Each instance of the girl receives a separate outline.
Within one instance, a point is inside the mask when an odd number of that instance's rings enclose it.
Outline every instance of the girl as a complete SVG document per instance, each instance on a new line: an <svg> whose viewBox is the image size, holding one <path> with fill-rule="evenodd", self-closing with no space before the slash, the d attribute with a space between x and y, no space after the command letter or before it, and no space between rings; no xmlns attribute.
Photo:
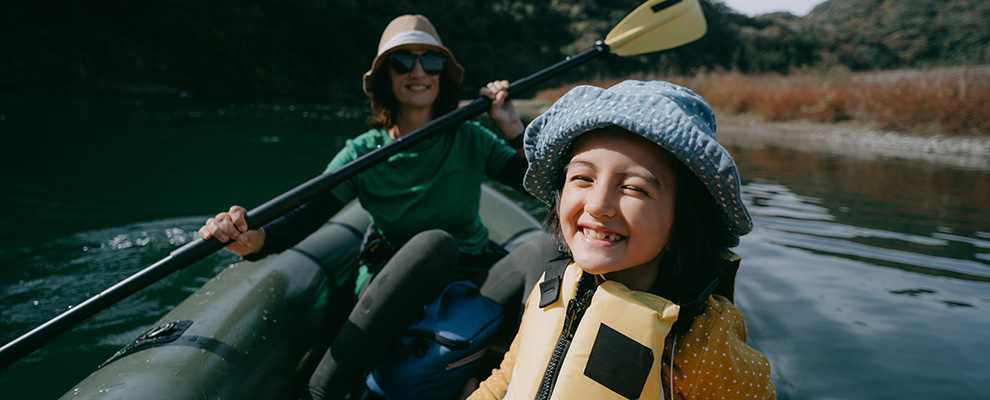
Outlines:
<svg viewBox="0 0 990 400"><path fill-rule="evenodd" d="M715 141L715 117L703 99L687 89L665 82L623 82L609 89L585 86L572 89L526 129L524 143L529 165L524 186L534 195L553 207L547 223L569 257L549 264L542 280L530 295L519 331L501 365L470 397L474 399L499 398L530 399L712 398L747 399L776 398L767 358L745 344L746 332L741 313L731 304L731 287L738 258L727 249L738 244L738 237L751 231L752 221L740 198L740 183L734 162L726 150Z"/></svg>
<svg viewBox="0 0 990 400"><path fill-rule="evenodd" d="M345 270L337 284L340 293L354 293L354 287L362 288L355 304L350 298L334 303L351 312L312 376L306 398L340 398L363 382L364 374L382 359L392 337L452 280L483 272L505 252L491 243L479 216L480 184L490 177L524 191L521 183L527 164L517 151L477 122L468 122L397 154L264 227L247 227L244 208L236 205L208 220L199 232L204 239L234 240L225 248L252 261L289 248L319 228L348 202L357 197L373 222L362 246L363 278L355 283L356 271ZM381 146L385 146L457 107L459 87L465 72L445 46L429 20L421 15L404 15L392 20L381 36L377 54L363 80L364 91L368 95L372 113L369 123L372 129L348 141L325 169L330 172ZM512 103L506 100L507 81L490 82L480 93L493 99L490 116L508 143L521 136L524 127ZM492 292L513 292L513 288L502 289L493 283ZM377 277L364 283L369 271Z"/></svg>

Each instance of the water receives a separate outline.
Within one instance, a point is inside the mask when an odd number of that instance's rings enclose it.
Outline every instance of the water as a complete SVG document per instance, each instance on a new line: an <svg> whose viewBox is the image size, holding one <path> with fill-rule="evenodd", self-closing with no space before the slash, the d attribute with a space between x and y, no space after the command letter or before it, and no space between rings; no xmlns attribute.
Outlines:
<svg viewBox="0 0 990 400"><path fill-rule="evenodd" d="M737 282L737 304L746 315L750 343L770 357L780 399L990 398L990 289L990 171L943 168L921 162L876 160L733 146L744 182L744 195L758 227L737 248L744 261ZM0 203L4 212L0 234L0 341L7 342L167 254L170 250L190 239L205 217L235 203L253 207L319 173L344 140L363 130L363 107L287 101L241 102L152 97L106 98L0 96L0 131L5 143L0 152ZM0 389L4 399L57 398L235 258L219 253L133 296L1 372ZM543 207L526 201L524 207L538 214Z"/></svg>
<svg viewBox="0 0 990 400"><path fill-rule="evenodd" d="M990 338L986 333L990 325L990 189L990 176L987 172L948 170L911 162L874 162L786 152L770 149L735 151L748 181L744 190L758 229L744 239L739 251L745 263L737 282L738 305L745 310L752 343L771 357L781 398L806 399L950 398L958 400L990 397Z"/></svg>

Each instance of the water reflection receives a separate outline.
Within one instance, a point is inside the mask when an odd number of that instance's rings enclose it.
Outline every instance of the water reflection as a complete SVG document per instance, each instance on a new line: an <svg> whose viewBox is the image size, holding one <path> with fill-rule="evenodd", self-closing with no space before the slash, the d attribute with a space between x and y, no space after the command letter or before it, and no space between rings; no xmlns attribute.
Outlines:
<svg viewBox="0 0 990 400"><path fill-rule="evenodd" d="M760 149L733 149L745 182L744 195L757 226L753 233L743 239L738 251L745 261L737 283L738 303L746 314L751 343L770 355L781 398L987 398L990 368L984 360L990 355L990 341L984 333L990 328L990 319L984 310L990 302L990 263L987 254L990 244L990 178L986 173L935 168L924 163L878 162L766 148Z"/></svg>
<svg viewBox="0 0 990 400"><path fill-rule="evenodd" d="M960 262L940 262L934 259L920 260L916 264L985 277L990 275L990 267L978 260L985 260L990 246L990 215L987 211L990 200L990 173L946 169L915 162L874 162L764 148L756 150L736 151L744 180L749 179L747 194L757 217L789 217L788 222L775 219L764 222L770 225L789 224L790 228L827 237L839 237L870 248L891 250L891 254L901 251ZM905 259L891 255L878 258L889 261ZM827 221L831 223L813 223L809 221Z"/></svg>
<svg viewBox="0 0 990 400"><path fill-rule="evenodd" d="M821 200L796 195L784 186L763 182L746 185L746 194L755 220L762 228L792 235L782 235L774 239L775 244L803 249L821 254L833 255L915 272L988 282L990 278L990 269L986 264L970 259L958 259L929 255L928 252L938 252L951 246L970 245L976 248L988 248L990 241L936 233L926 236L884 230L866 226L849 225L850 221L842 224L842 218L832 215L827 208L820 206ZM968 253L975 259L976 254Z"/></svg>

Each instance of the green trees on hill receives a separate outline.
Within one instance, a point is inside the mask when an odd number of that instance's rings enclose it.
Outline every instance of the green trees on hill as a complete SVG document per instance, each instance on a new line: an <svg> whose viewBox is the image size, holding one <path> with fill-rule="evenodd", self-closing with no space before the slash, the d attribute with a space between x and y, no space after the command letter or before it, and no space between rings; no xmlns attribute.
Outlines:
<svg viewBox="0 0 990 400"><path fill-rule="evenodd" d="M899 68L938 65L981 64L990 63L990 27L987 23L990 12L990 2L979 0L950 0L933 2L925 0L831 0L818 7L802 20L802 29L808 35L817 39L819 62L845 65L853 69Z"/></svg>
<svg viewBox="0 0 990 400"><path fill-rule="evenodd" d="M5 39L4 55L0 57L0 91L5 92L160 92L199 95L305 95L356 98L361 96L359 76L370 66L382 28L394 17L407 12L428 15L466 70L465 95L471 95L484 82L498 78L517 79L589 47L642 1L638 0L497 0L480 2L460 0L240 0L168 0L150 3L118 0L15 0L6 2L0 15L0 37ZM626 58L614 57L585 66L561 79L573 80L657 72L688 73L701 69L735 69L745 72L786 72L796 67L827 68L840 65L853 70L990 63L990 2L983 0L829 0L802 18L781 12L752 18L736 13L717 0L702 0L710 32L698 42L662 53Z"/></svg>

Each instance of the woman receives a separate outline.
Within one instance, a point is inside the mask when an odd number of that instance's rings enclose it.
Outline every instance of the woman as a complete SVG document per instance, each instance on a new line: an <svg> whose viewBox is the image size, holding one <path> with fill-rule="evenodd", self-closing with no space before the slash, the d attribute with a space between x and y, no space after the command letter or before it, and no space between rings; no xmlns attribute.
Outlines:
<svg viewBox="0 0 990 400"><path fill-rule="evenodd" d="M400 153L362 173L268 225L256 229L246 225L244 208L236 205L208 220L199 233L204 239L235 240L225 248L251 261L287 249L316 230L352 199L358 199L371 216L372 225L361 248L365 272L356 286L362 291L354 308L311 378L309 395L313 398L340 398L361 382L365 373L383 357L386 345L402 325L407 322L452 279L471 276L486 269L505 252L488 242L488 232L479 219L480 185L485 178L496 179L521 190L526 163L519 153L481 125L471 120ZM463 70L443 43L428 19L420 15L402 15L391 22L383 33L376 56L362 83L371 105L370 130L349 141L327 166L328 173L419 128L456 107ZM490 116L506 140L514 144L524 128L512 103L506 99L507 81L495 81L480 92L493 100ZM337 288L346 291L355 287L353 273L346 273ZM371 274L376 277L364 286L362 280Z"/></svg>

